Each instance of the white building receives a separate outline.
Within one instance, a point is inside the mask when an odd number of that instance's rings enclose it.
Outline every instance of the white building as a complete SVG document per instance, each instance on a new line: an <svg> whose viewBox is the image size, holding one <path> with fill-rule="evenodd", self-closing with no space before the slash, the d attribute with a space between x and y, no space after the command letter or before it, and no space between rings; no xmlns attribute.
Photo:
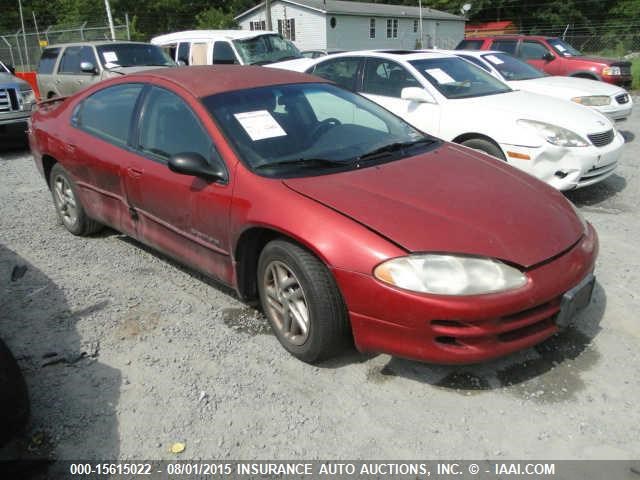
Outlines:
<svg viewBox="0 0 640 480"><path fill-rule="evenodd" d="M328 50L391 49L415 49L420 39L420 11L418 7L334 0L272 0L271 5L272 28L291 40L302 50L319 49ZM434 47L453 49L464 36L465 17L423 7L422 12L422 45L426 48ZM267 30L265 7L264 2L239 15L235 19L243 30Z"/></svg>

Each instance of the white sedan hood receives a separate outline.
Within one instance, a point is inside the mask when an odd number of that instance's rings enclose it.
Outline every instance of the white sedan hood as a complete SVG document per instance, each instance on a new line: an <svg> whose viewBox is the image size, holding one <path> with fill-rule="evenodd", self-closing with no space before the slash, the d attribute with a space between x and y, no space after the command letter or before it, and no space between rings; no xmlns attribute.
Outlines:
<svg viewBox="0 0 640 480"><path fill-rule="evenodd" d="M614 127L609 119L600 113L590 108L579 105L572 102L548 96L522 91L514 91L508 93L456 100L451 101L452 105L457 103L457 114L462 115L477 116L480 112L488 121L499 118L513 126L518 119L534 120L559 126L570 130L583 136L594 133L601 133ZM507 137L500 140L505 143L510 143L514 140L512 132L505 132Z"/></svg>
<svg viewBox="0 0 640 480"><path fill-rule="evenodd" d="M607 83L594 80L580 78L559 76L550 76L535 79L507 82L511 87L515 89L536 93L549 95L562 98L570 99L577 96L588 96L601 95L612 96L627 93L624 89Z"/></svg>

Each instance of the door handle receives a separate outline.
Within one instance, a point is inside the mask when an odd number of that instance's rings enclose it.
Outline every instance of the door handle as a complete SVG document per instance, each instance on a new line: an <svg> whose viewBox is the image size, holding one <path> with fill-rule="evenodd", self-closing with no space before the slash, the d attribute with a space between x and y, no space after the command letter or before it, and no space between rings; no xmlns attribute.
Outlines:
<svg viewBox="0 0 640 480"><path fill-rule="evenodd" d="M66 143L65 145L64 143L63 149L66 153L70 154L74 154L76 150L76 146L72 144Z"/></svg>
<svg viewBox="0 0 640 480"><path fill-rule="evenodd" d="M129 177L134 178L139 178L143 175L143 171L133 168L128 168L127 171Z"/></svg>

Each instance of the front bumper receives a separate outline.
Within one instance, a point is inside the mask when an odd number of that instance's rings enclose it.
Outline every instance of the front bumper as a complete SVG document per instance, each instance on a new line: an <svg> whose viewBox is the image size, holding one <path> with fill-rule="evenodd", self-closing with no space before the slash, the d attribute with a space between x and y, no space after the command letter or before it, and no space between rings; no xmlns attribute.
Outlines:
<svg viewBox="0 0 640 480"><path fill-rule="evenodd" d="M611 104L606 106L600 107L594 107L594 108L613 120L622 120L626 119L631 115L633 107L633 100L629 94L627 103L622 104L618 103L616 99L612 98Z"/></svg>
<svg viewBox="0 0 640 480"><path fill-rule="evenodd" d="M508 163L538 178L559 190L564 191L590 186L603 180L612 174L617 167L617 163L623 149L625 141L621 134L615 130L614 140L604 147L596 147L592 145L585 147L559 147L546 142L540 147L526 147L502 144L500 145L506 155ZM515 152L516 154L528 156L529 160L510 157L509 152Z"/></svg>
<svg viewBox="0 0 640 480"><path fill-rule="evenodd" d="M411 293L381 283L368 275L336 269L332 270L348 307L355 343L358 349L364 352L382 352L410 359L443 364L469 364L493 359L534 345L560 331L555 319L560 311L563 294L576 286L593 271L598 249L598 240L594 229L589 224L587 232L573 247L553 260L538 265L527 271L530 281L525 287L511 292L465 297L453 297Z"/></svg>

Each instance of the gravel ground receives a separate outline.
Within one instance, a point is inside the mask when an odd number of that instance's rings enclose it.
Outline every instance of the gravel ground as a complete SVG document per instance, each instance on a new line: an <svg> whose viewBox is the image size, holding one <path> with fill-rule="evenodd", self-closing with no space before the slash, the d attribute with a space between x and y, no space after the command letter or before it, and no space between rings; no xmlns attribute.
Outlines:
<svg viewBox="0 0 640 480"><path fill-rule="evenodd" d="M640 328L638 322L640 272L640 192L639 159L640 107L630 120L619 126L629 140L618 172L601 184L568 195L599 231L601 245L594 302L573 327L539 346L495 362L469 367L441 367L384 356L353 353L314 367L295 360L280 347L261 314L237 300L232 292L111 230L90 238L76 238L56 223L51 198L26 149L1 143L0 160L0 335L15 353L31 391L32 418L26 433L0 452L0 459L47 455L62 459L430 459L445 458L548 459L637 459L640 448L640 411L637 400L640 389ZM184 442L187 448L180 456L169 452L173 442Z"/></svg>

